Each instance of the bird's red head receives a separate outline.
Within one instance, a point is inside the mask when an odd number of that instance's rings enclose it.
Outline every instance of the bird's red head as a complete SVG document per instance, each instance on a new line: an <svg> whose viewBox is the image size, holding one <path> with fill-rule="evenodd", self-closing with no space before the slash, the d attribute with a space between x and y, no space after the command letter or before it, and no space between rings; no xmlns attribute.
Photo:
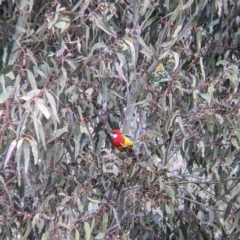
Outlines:
<svg viewBox="0 0 240 240"><path fill-rule="evenodd" d="M124 138L121 131L118 129L113 129L111 132L112 142L115 147L121 147L124 142Z"/></svg>

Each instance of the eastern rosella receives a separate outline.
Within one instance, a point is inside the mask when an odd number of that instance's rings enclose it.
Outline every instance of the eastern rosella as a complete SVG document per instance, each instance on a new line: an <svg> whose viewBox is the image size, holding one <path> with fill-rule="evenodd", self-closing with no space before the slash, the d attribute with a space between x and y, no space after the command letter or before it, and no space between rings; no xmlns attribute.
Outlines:
<svg viewBox="0 0 240 240"><path fill-rule="evenodd" d="M128 153L130 153L132 156L135 155L132 146L133 148L133 138L127 135L125 135L118 129L114 129L111 131L112 143L118 151L122 152L125 151Z"/></svg>
<svg viewBox="0 0 240 240"><path fill-rule="evenodd" d="M160 87L159 86L161 82L166 82L170 80L170 76L168 72L166 70L163 64L163 63L160 62L157 66L155 71L153 73L154 77L153 80L156 87Z"/></svg>

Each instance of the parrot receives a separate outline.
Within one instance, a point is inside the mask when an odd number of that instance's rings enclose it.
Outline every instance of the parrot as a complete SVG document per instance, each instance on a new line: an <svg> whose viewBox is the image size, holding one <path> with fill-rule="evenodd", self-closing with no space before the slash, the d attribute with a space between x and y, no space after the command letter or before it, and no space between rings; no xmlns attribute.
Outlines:
<svg viewBox="0 0 240 240"><path fill-rule="evenodd" d="M131 136L123 134L120 129L113 129L111 132L112 143L118 151L123 152L125 152L124 151L128 153L132 156L135 156L133 148L133 143L134 139Z"/></svg>
<svg viewBox="0 0 240 240"><path fill-rule="evenodd" d="M160 62L157 66L155 71L153 73L154 77L153 79L155 86L155 87L159 87L160 83L162 82L166 82L170 80L170 76L168 72L166 70L162 62Z"/></svg>

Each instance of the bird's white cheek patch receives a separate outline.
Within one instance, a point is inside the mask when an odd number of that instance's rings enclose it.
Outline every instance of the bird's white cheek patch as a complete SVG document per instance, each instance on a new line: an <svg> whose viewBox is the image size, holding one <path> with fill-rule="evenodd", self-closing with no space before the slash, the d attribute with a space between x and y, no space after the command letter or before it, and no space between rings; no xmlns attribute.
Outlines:
<svg viewBox="0 0 240 240"><path fill-rule="evenodd" d="M112 139L113 138L117 138L117 134L111 134Z"/></svg>

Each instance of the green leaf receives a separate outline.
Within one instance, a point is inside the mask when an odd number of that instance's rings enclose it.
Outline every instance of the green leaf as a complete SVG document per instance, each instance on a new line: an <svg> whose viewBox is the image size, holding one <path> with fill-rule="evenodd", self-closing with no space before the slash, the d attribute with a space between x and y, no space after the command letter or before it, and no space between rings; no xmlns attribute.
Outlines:
<svg viewBox="0 0 240 240"><path fill-rule="evenodd" d="M62 128L57 130L53 137L49 139L47 143L49 143L61 136L62 134L68 131L68 126L66 126Z"/></svg>
<svg viewBox="0 0 240 240"><path fill-rule="evenodd" d="M184 10L190 7L191 7L191 6L194 2L194 0L189 0L188 2L184 4L181 8L181 10Z"/></svg>
<svg viewBox="0 0 240 240"><path fill-rule="evenodd" d="M35 78L33 74L30 70L26 69L24 70L27 72L27 76L31 86L33 90L37 89L37 86Z"/></svg>
<svg viewBox="0 0 240 240"><path fill-rule="evenodd" d="M31 118L33 119L34 127L38 142L39 142L39 132L38 125L37 121L39 121L36 117L32 115Z"/></svg>
<svg viewBox="0 0 240 240"><path fill-rule="evenodd" d="M112 30L110 30L108 26L104 24L102 20L97 18L94 19L94 20L96 24L96 26L105 32L109 35L115 38L117 37L117 34Z"/></svg>
<svg viewBox="0 0 240 240"><path fill-rule="evenodd" d="M8 86L0 95L0 104L4 103L8 98L12 97L13 92L14 88L12 86Z"/></svg>
<svg viewBox="0 0 240 240"><path fill-rule="evenodd" d="M167 194L171 199L171 202L174 203L175 201L175 196L173 188L170 186L165 185L164 187Z"/></svg>
<svg viewBox="0 0 240 240"><path fill-rule="evenodd" d="M37 65L37 63L33 53L29 48L27 48L27 52L26 55L29 56L29 57L36 67Z"/></svg>
<svg viewBox="0 0 240 240"><path fill-rule="evenodd" d="M22 239L28 239L28 235L29 235L32 229L32 225L31 221L28 221L27 223L27 227L25 231L23 237L22 235Z"/></svg>
<svg viewBox="0 0 240 240"><path fill-rule="evenodd" d="M151 49L149 47L141 37L137 35L137 37L138 41L147 53L149 57L152 55Z"/></svg>
<svg viewBox="0 0 240 240"><path fill-rule="evenodd" d="M95 226L96 221L95 218L95 217L92 218L91 227L91 232L92 232Z"/></svg>
<svg viewBox="0 0 240 240"><path fill-rule="evenodd" d="M0 70L0 74L5 75L6 75L12 71L14 66L15 65L7 65L7 66Z"/></svg>
<svg viewBox="0 0 240 240"><path fill-rule="evenodd" d="M17 140L15 138L11 143L8 149L7 155L6 155L4 163L4 170L8 164L9 161L13 154L13 152L15 149L17 144Z"/></svg>
<svg viewBox="0 0 240 240"><path fill-rule="evenodd" d="M75 240L80 240L80 235L78 230L76 228L75 230Z"/></svg>
<svg viewBox="0 0 240 240"><path fill-rule="evenodd" d="M120 225L117 212L116 212L115 208L112 208L113 214L115 219L117 223L117 225L120 229Z"/></svg>
<svg viewBox="0 0 240 240"><path fill-rule="evenodd" d="M237 186L234 187L231 194L230 200L232 200L235 196L239 194L240 190L239 192L240 188L238 184Z"/></svg>
<svg viewBox="0 0 240 240"><path fill-rule="evenodd" d="M116 92L112 89L108 91L110 91L113 95L115 95L121 99L125 99L125 97L123 97Z"/></svg>
<svg viewBox="0 0 240 240"><path fill-rule="evenodd" d="M0 174L0 181L4 187L10 201L11 201L9 195L8 189L4 180L2 176Z"/></svg>
<svg viewBox="0 0 240 240"><path fill-rule="evenodd" d="M118 64L118 62L115 62L115 66L118 73L119 77L125 81L126 83L127 81L127 80L125 76L124 75L122 67L124 66Z"/></svg>
<svg viewBox="0 0 240 240"><path fill-rule="evenodd" d="M173 52L174 59L175 61L175 65L173 71L174 71L178 68L179 64L179 54L177 52Z"/></svg>
<svg viewBox="0 0 240 240"><path fill-rule="evenodd" d="M50 117L50 113L46 106L45 105L44 101L42 100L44 99L36 98L35 99L35 103L38 108L48 120Z"/></svg>
<svg viewBox="0 0 240 240"><path fill-rule="evenodd" d="M59 46L59 47L56 52L57 53L55 53L57 57L58 57L62 56L67 47L66 47L65 43L63 39L60 39L60 43L61 43Z"/></svg>
<svg viewBox="0 0 240 240"><path fill-rule="evenodd" d="M205 170L207 169L200 167L196 167L198 168L194 168L192 172L199 172L199 173L207 171Z"/></svg>
<svg viewBox="0 0 240 240"><path fill-rule="evenodd" d="M105 233L99 232L95 237L94 239L98 240L105 239Z"/></svg>
<svg viewBox="0 0 240 240"><path fill-rule="evenodd" d="M91 231L90 226L88 222L84 222L85 237L86 240L90 240L91 236Z"/></svg>
<svg viewBox="0 0 240 240"><path fill-rule="evenodd" d="M34 159L34 164L37 164L38 162L38 151L37 142L32 138L33 139L27 138L28 141L31 147L31 149Z"/></svg>
<svg viewBox="0 0 240 240"><path fill-rule="evenodd" d="M106 48L106 44L103 42L97 42L99 43L95 43L91 48L89 52L88 57L92 56L94 51L100 48Z"/></svg>
<svg viewBox="0 0 240 240"><path fill-rule="evenodd" d="M157 18L157 16L154 16L147 19L149 20L145 21L144 20L144 25L142 25L142 30L143 30L148 27L152 25L153 22L154 24L154 22Z"/></svg>
<svg viewBox="0 0 240 240"><path fill-rule="evenodd" d="M231 138L231 142L233 146L237 148L239 151L239 145L237 140L235 139L237 138Z"/></svg>
<svg viewBox="0 0 240 240"><path fill-rule="evenodd" d="M172 126L173 122L174 122L177 115L178 115L176 112L171 116L172 117L168 119L166 123L166 130L168 133L169 130Z"/></svg>
<svg viewBox="0 0 240 240"><path fill-rule="evenodd" d="M17 148L16 153L15 160L17 164L18 181L18 186L21 186L21 171L20 173L21 167L21 161L20 163L22 152L22 146L24 141L23 137L22 139L18 140L17 144Z"/></svg>
<svg viewBox="0 0 240 240"><path fill-rule="evenodd" d="M90 198L88 197L87 199L92 202L96 203L100 203L102 202L98 199L96 199Z"/></svg>
<svg viewBox="0 0 240 240"><path fill-rule="evenodd" d="M226 220L228 216L229 215L233 205L233 202L231 201L229 201L226 208L224 215L224 220Z"/></svg>
<svg viewBox="0 0 240 240"><path fill-rule="evenodd" d="M109 219L109 215L105 212L104 212L102 217L101 228L102 232L105 232L107 229Z"/></svg>
<svg viewBox="0 0 240 240"><path fill-rule="evenodd" d="M178 37L178 35L182 28L182 24L181 24L177 26L172 36L172 38Z"/></svg>
<svg viewBox="0 0 240 240"><path fill-rule="evenodd" d="M131 54L132 59L132 63L135 68L136 65L136 55L134 46L132 42L133 40L127 36L126 35L123 39L125 43L129 46Z"/></svg>
<svg viewBox="0 0 240 240"><path fill-rule="evenodd" d="M205 71L203 61L203 57L200 57L199 61L200 65L200 67L202 75L203 80L204 82L206 78L205 74Z"/></svg>
<svg viewBox="0 0 240 240"><path fill-rule="evenodd" d="M47 240L49 236L49 234L50 233L46 232L42 234L41 239L42 240Z"/></svg>
<svg viewBox="0 0 240 240"><path fill-rule="evenodd" d="M47 77L46 73L40 70L36 67L33 68L34 70L35 75L37 75L37 72L39 74L42 79L47 79Z"/></svg>
<svg viewBox="0 0 240 240"><path fill-rule="evenodd" d="M22 97L19 98L26 101L27 101L31 100L35 98L41 94L41 90L39 89L35 89L30 91L27 93L28 94Z"/></svg>
<svg viewBox="0 0 240 240"><path fill-rule="evenodd" d="M94 89L93 91L93 88L89 88L85 90L85 94L86 94L89 99L93 93Z"/></svg>
<svg viewBox="0 0 240 240"><path fill-rule="evenodd" d="M139 10L140 10L140 15L143 16L145 15L146 11L151 5L150 1L148 0L144 0L142 5L141 6Z"/></svg>
<svg viewBox="0 0 240 240"><path fill-rule="evenodd" d="M48 101L50 104L53 114L56 119L59 124L60 122L59 118L58 116L56 104L54 99L52 95L47 91L45 91L46 96L48 100Z"/></svg>
<svg viewBox="0 0 240 240"><path fill-rule="evenodd" d="M184 136L186 136L183 124L182 118L179 116L176 118L176 122L178 122L180 128Z"/></svg>
<svg viewBox="0 0 240 240"><path fill-rule="evenodd" d="M25 111L24 114L23 114L20 116L20 120L18 125L16 133L17 137L21 137L26 128L26 127L25 125L28 119L29 113L28 111Z"/></svg>
<svg viewBox="0 0 240 240"><path fill-rule="evenodd" d="M56 27L60 29L65 30L68 28L69 28L70 24L70 22L64 21L60 21L56 23L55 26Z"/></svg>
<svg viewBox="0 0 240 240"><path fill-rule="evenodd" d="M66 69L62 67L61 69L62 71L62 76L60 78L60 85L61 87L59 93L61 93L65 87L67 78L67 74Z"/></svg>
<svg viewBox="0 0 240 240"><path fill-rule="evenodd" d="M166 203L165 207L166 213L169 215L173 214L172 213L170 208Z"/></svg>
<svg viewBox="0 0 240 240"><path fill-rule="evenodd" d="M171 45L171 41L167 42L164 42L159 46L164 47L169 47L167 46Z"/></svg>
<svg viewBox="0 0 240 240"><path fill-rule="evenodd" d="M45 132L43 128L42 124L40 120L36 119L36 121L38 125L39 133L41 141L45 150L46 150L45 136Z"/></svg>
<svg viewBox="0 0 240 240"><path fill-rule="evenodd" d="M210 102L210 98L209 94L201 93L199 93L200 96L208 102Z"/></svg>
<svg viewBox="0 0 240 240"><path fill-rule="evenodd" d="M224 66L228 64L229 64L229 62L225 60L219 60L216 64L216 66L223 65Z"/></svg>
<svg viewBox="0 0 240 240"><path fill-rule="evenodd" d="M116 54L118 58L120 61L120 66L124 66L126 63L127 62L125 56L122 54L117 52Z"/></svg>
<svg viewBox="0 0 240 240"><path fill-rule="evenodd" d="M26 175L28 173L28 169L30 160L30 146L28 142L29 141L24 141L23 148L24 155L23 153L24 159L24 171Z"/></svg>
<svg viewBox="0 0 240 240"><path fill-rule="evenodd" d="M231 233L237 226L239 226L240 212L238 211L236 215L235 213L234 224L231 225L232 227L230 230Z"/></svg>

